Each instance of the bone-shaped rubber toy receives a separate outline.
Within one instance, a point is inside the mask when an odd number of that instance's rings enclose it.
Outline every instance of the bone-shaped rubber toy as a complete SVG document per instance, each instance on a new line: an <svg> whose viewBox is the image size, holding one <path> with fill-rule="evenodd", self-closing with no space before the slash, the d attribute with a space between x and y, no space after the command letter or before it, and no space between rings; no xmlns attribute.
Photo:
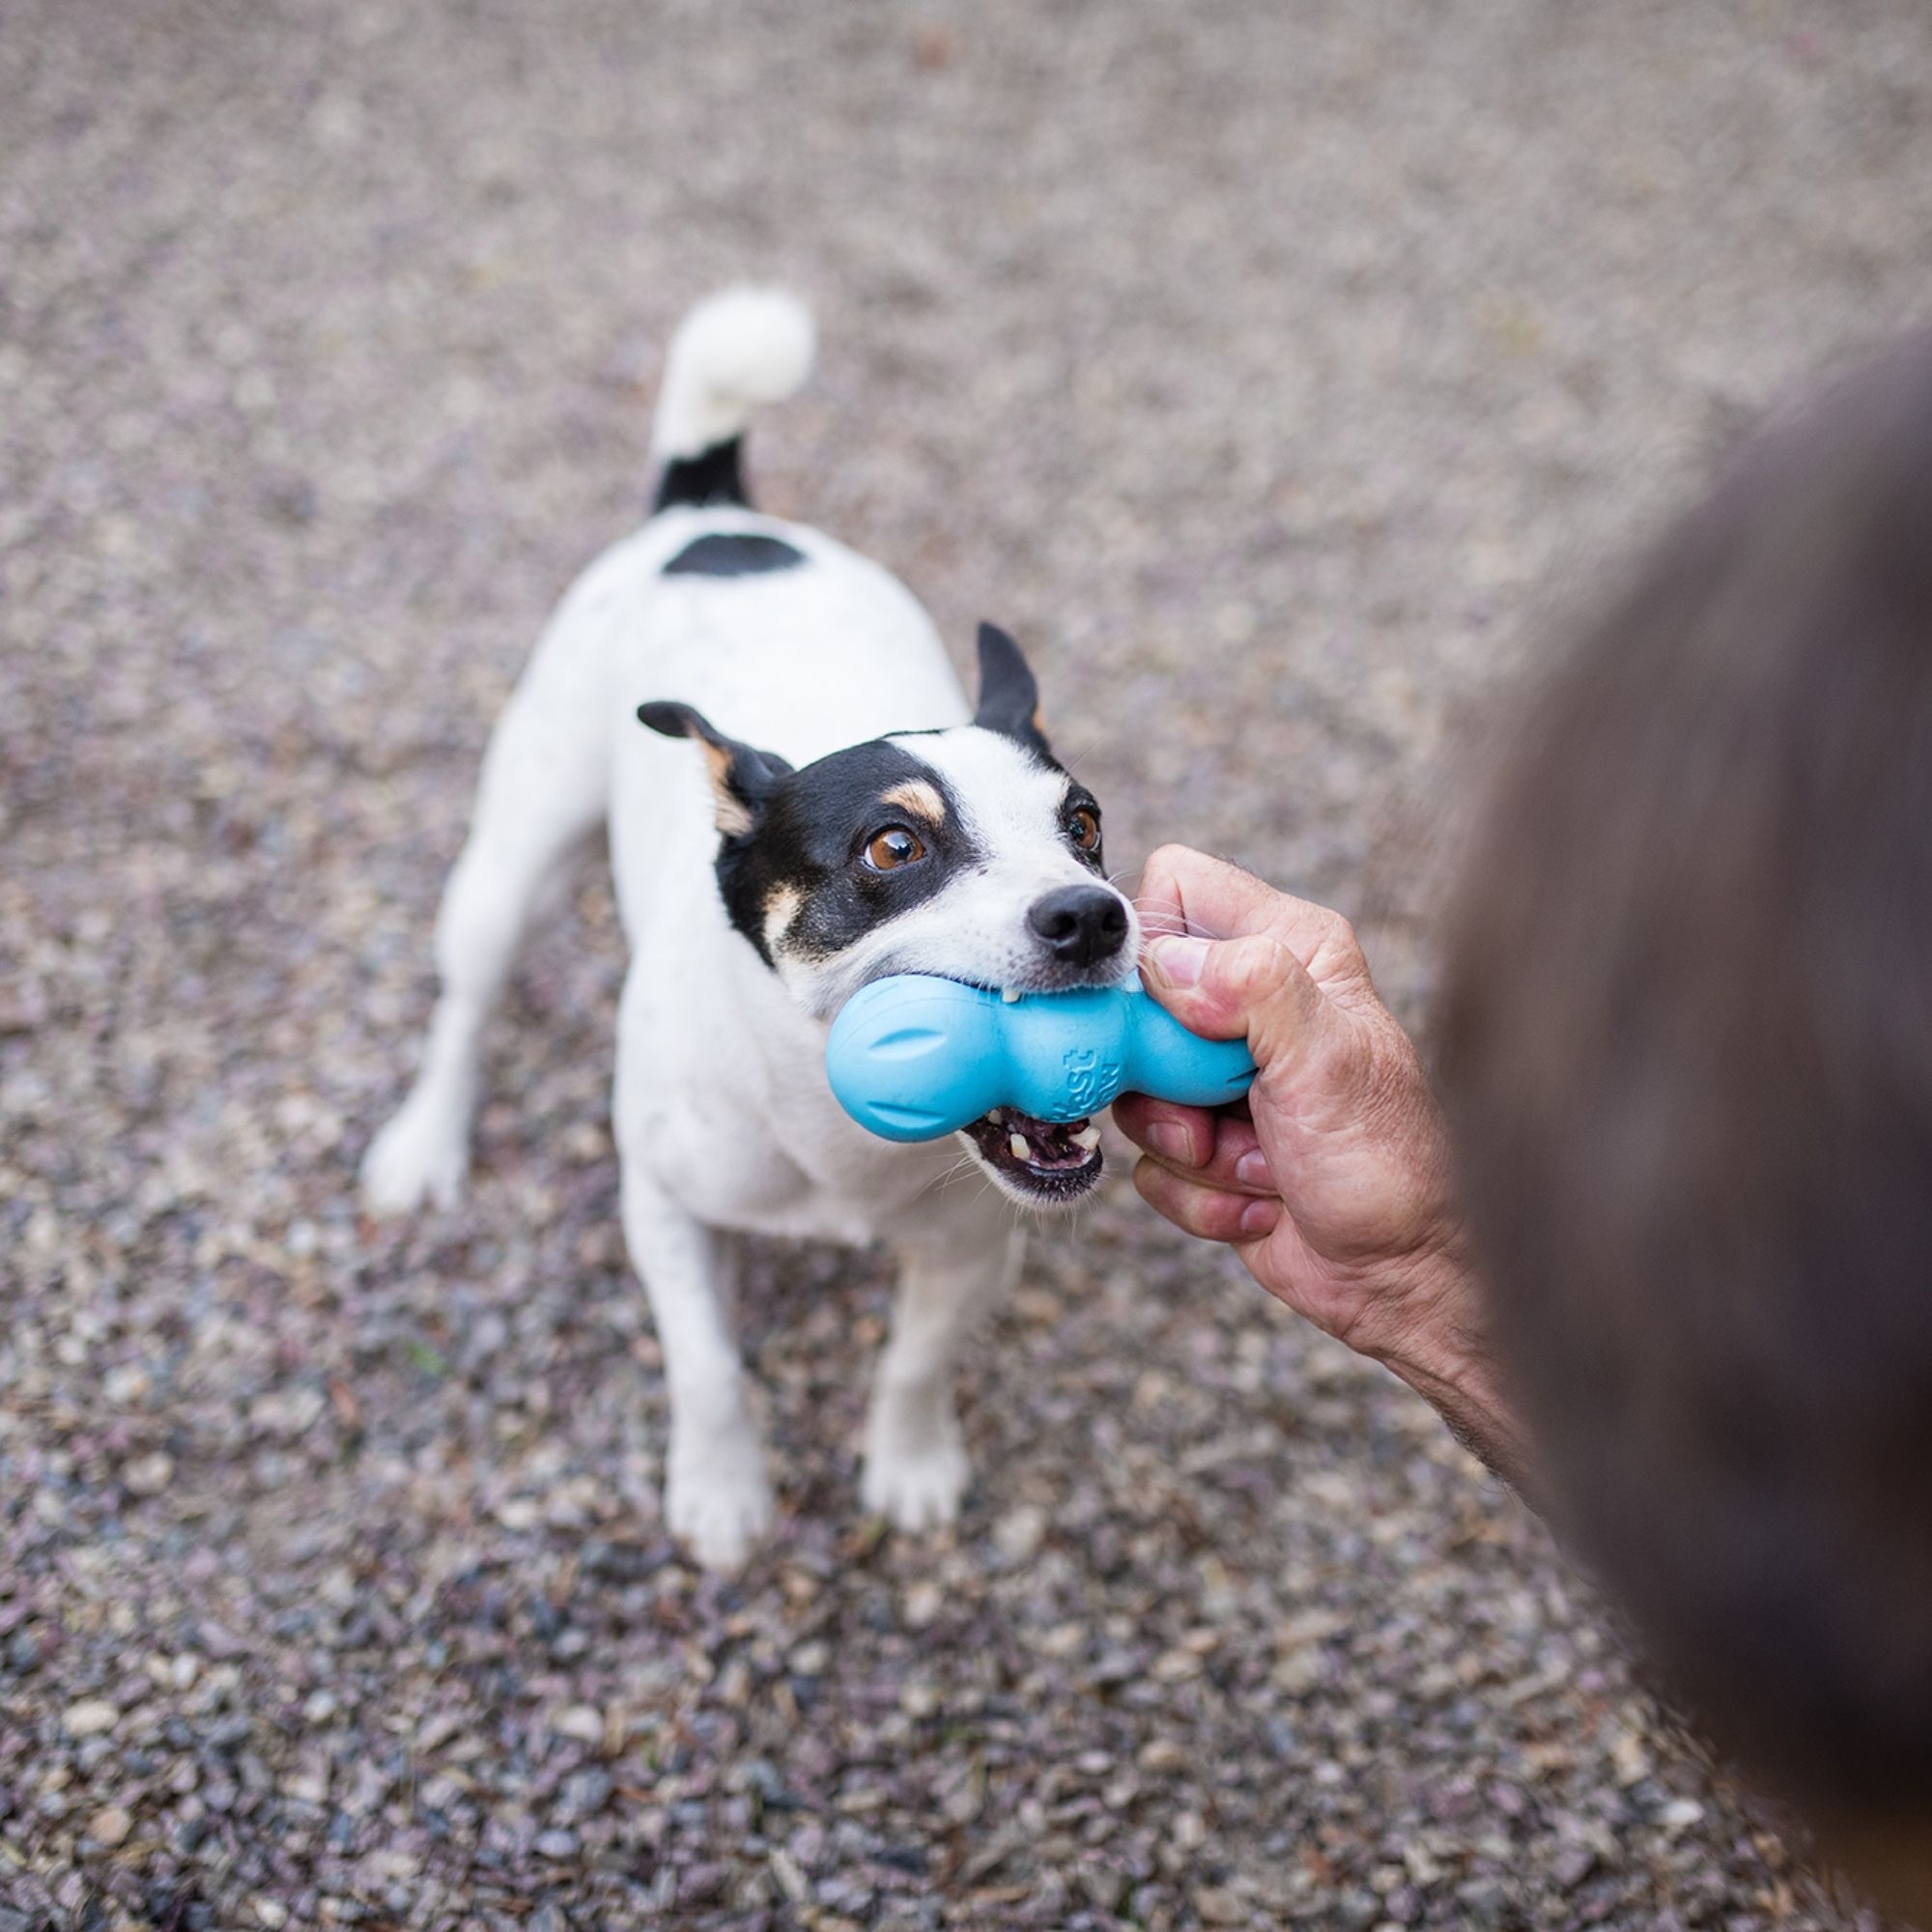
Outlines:
<svg viewBox="0 0 1932 1932"><path fill-rule="evenodd" d="M1094 1115L1125 1090L1191 1105L1217 1106L1244 1094L1257 1069L1243 1040L1212 1041L1190 1033L1138 987L1077 989L1005 1000L997 993L942 978L907 975L882 979L862 988L837 1015L827 1045L827 1073L834 1094L850 1117L874 1134L898 1143L937 1139L1004 1105L1043 1122L1065 1122Z"/></svg>

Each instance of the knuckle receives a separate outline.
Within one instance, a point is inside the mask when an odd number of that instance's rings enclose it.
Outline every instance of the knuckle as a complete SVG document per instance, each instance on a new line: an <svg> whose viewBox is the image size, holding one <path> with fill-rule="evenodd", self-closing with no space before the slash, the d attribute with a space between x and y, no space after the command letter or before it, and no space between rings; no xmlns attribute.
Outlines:
<svg viewBox="0 0 1932 1932"><path fill-rule="evenodd" d="M1324 908L1314 923L1316 942L1315 957L1332 970L1339 969L1351 976L1366 971L1366 960L1357 932L1351 923L1338 912Z"/></svg>
<svg viewBox="0 0 1932 1932"><path fill-rule="evenodd" d="M1267 936L1257 936L1234 942L1221 950L1228 962L1228 990L1247 1001L1260 1001L1278 991L1288 975L1291 956L1282 942Z"/></svg>
<svg viewBox="0 0 1932 1932"><path fill-rule="evenodd" d="M1344 948L1357 944L1352 924L1345 916L1332 908L1321 907L1313 922L1321 944L1332 948Z"/></svg>

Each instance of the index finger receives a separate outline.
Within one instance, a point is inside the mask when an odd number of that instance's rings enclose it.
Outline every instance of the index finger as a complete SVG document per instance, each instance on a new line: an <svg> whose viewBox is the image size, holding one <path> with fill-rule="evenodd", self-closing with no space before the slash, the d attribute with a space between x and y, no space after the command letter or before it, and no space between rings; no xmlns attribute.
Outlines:
<svg viewBox="0 0 1932 1932"><path fill-rule="evenodd" d="M1135 903L1145 930L1151 935L1184 933L1219 940L1265 934L1283 941L1305 965L1333 937L1340 919L1332 910L1279 891L1238 867L1178 844L1158 848L1146 863Z"/></svg>

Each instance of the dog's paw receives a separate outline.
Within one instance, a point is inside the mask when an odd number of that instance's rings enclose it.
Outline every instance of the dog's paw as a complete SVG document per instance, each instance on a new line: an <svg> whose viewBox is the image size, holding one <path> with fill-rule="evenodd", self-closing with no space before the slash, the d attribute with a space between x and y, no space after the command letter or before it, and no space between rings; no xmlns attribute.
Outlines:
<svg viewBox="0 0 1932 1932"><path fill-rule="evenodd" d="M444 1208L455 1207L462 1197L469 1158L465 1120L435 1097L417 1091L377 1135L366 1152L360 1168L361 1199L369 1212L384 1216L409 1213L428 1200Z"/></svg>
<svg viewBox="0 0 1932 1932"><path fill-rule="evenodd" d="M874 1430L867 1451L861 1484L862 1502L868 1512L884 1516L901 1532L921 1532L955 1521L970 1475L970 1463L955 1425L950 1423L938 1432L925 1431L916 1443Z"/></svg>
<svg viewBox="0 0 1932 1932"><path fill-rule="evenodd" d="M772 1528L775 1518L774 1496L755 1449L747 1457L736 1456L694 1469L679 1466L674 1457L666 1495L667 1520L672 1532L705 1569L728 1573L741 1569L753 1550Z"/></svg>

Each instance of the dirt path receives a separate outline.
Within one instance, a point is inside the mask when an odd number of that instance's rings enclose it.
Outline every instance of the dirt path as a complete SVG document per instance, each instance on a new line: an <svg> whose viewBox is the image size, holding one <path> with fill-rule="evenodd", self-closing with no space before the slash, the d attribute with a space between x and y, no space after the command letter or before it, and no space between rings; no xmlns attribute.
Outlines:
<svg viewBox="0 0 1932 1932"><path fill-rule="evenodd" d="M966 1380L980 1487L955 1538L881 1542L856 1512L851 1335L877 1339L884 1284L866 1260L766 1255L748 1310L782 1464L783 1533L741 1583L700 1581L660 1535L657 1353L617 1243L605 1096L619 948L603 886L539 949L502 1027L472 1203L398 1234L357 1226L349 1179L425 1018L427 932L490 720L554 596L641 502L645 414L662 341L690 299L734 274L788 278L820 308L821 374L754 448L765 501L818 521L900 570L962 649L982 613L1025 637L1122 855L1186 837L1346 907L1408 1011L1427 992L1432 814L1456 720L1480 716L1543 590L1569 596L1790 384L1932 305L1932 17L1916 0L1565 7L1527 0L1025 7L369 0L337 8L9 0L0 33L0 1925L814 1926L1849 1926L1790 1890L1780 1852L1662 1735L1573 1577L1415 1404L1153 1225L1125 1188L1042 1247Z"/></svg>

